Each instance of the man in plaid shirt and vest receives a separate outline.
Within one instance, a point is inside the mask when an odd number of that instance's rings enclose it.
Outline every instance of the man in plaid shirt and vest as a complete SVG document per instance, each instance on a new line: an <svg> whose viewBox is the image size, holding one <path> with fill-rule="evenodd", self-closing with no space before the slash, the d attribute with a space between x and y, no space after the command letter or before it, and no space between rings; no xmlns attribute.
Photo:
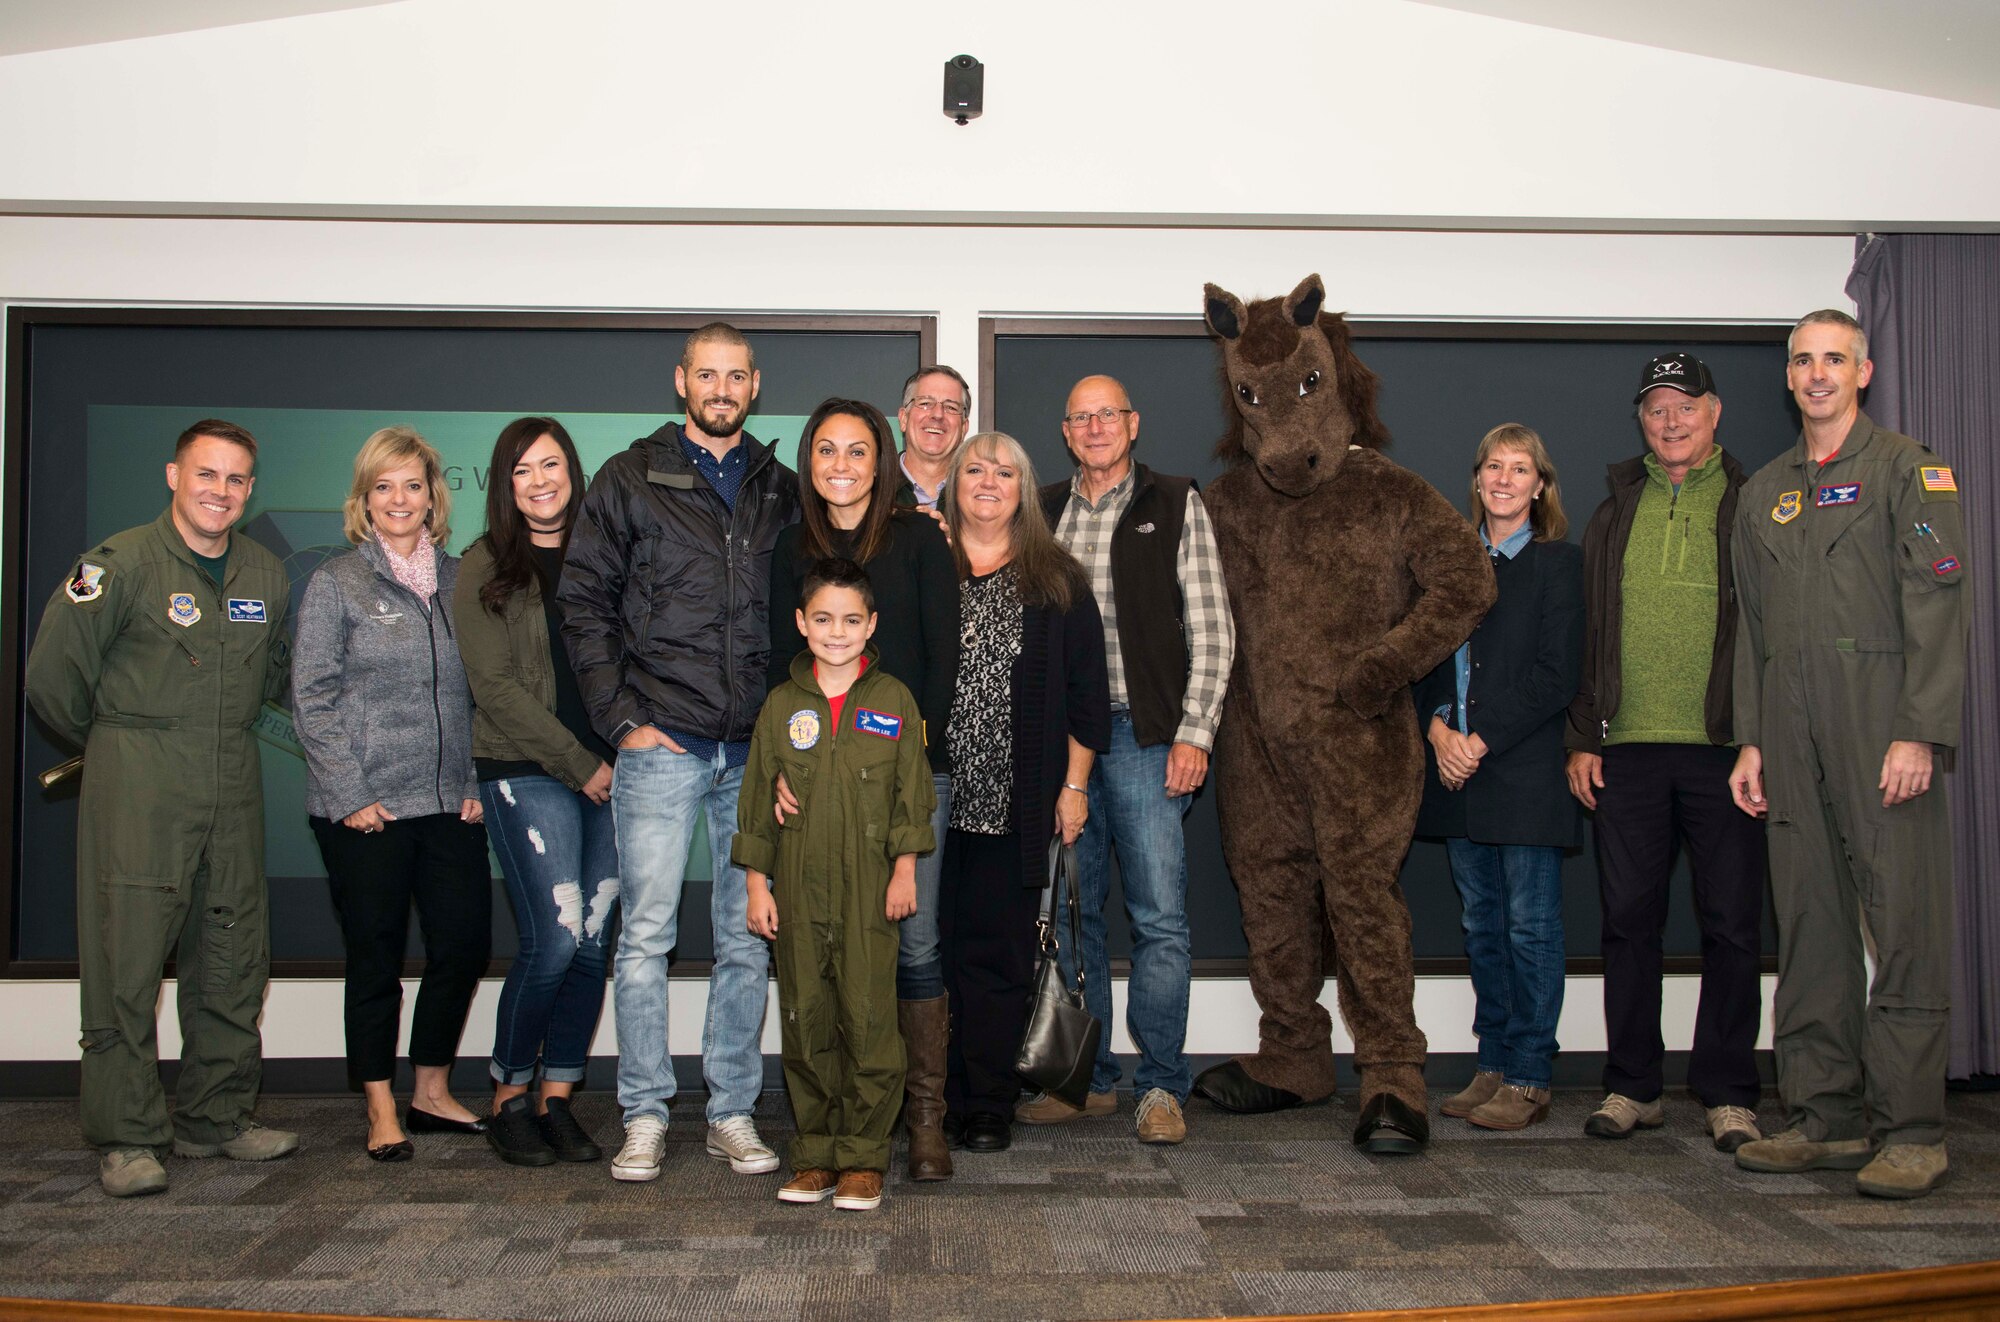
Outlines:
<svg viewBox="0 0 2000 1322"><path fill-rule="evenodd" d="M1078 469L1072 481L1050 484L1040 492L1050 525L1087 572L1102 613L1112 700L1112 748L1095 762L1087 787L1090 812L1077 846L1083 909L1082 955L1088 1008L1105 1026L1087 1102L1079 1109L1044 1094L1021 1104L1015 1118L1027 1123L1054 1123L1113 1112L1120 1069L1110 1049L1111 997L1103 911L1109 895L1111 852L1117 852L1132 941L1126 1024L1140 1057L1135 1076L1137 1138L1146 1143L1180 1143L1186 1134L1183 1106L1193 1081L1184 1049L1191 974L1182 819L1204 779L1233 657L1234 636L1220 560L1207 516L1192 479L1155 473L1131 459L1141 420L1122 384L1106 375L1080 380L1069 394L1061 426Z"/></svg>

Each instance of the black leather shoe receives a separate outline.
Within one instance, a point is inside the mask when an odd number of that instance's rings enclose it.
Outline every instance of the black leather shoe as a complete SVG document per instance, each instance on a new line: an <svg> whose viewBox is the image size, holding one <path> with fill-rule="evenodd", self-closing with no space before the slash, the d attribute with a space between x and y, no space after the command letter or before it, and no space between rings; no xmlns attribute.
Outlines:
<svg viewBox="0 0 2000 1322"><path fill-rule="evenodd" d="M984 1112L971 1114L964 1123L962 1145L964 1150L978 1152L995 1152L1007 1149L1011 1143L1011 1123L1007 1116Z"/></svg>
<svg viewBox="0 0 2000 1322"><path fill-rule="evenodd" d="M1427 1143L1429 1135L1428 1117L1392 1094L1379 1092L1363 1106L1353 1138L1354 1145L1369 1153L1380 1155L1411 1155L1420 1151Z"/></svg>
<svg viewBox="0 0 2000 1322"><path fill-rule="evenodd" d="M421 1109L411 1104L405 1112L405 1128L408 1133L481 1135L487 1131L486 1120L461 1121L450 1119Z"/></svg>
<svg viewBox="0 0 2000 1322"><path fill-rule="evenodd" d="M1285 1110L1301 1105L1303 1099L1297 1094L1264 1084L1251 1077L1238 1060L1230 1060L1202 1072L1193 1082L1193 1091L1224 1110L1237 1113L1256 1114Z"/></svg>
<svg viewBox="0 0 2000 1322"><path fill-rule="evenodd" d="M964 1146L964 1133L966 1122L963 1114L948 1111L940 1125L949 1150L961 1150Z"/></svg>
<svg viewBox="0 0 2000 1322"><path fill-rule="evenodd" d="M484 1134L488 1143L502 1160L513 1165L536 1167L554 1164L559 1155L544 1138L543 1131L530 1108L530 1099L523 1095L510 1098L491 1120Z"/></svg>
<svg viewBox="0 0 2000 1322"><path fill-rule="evenodd" d="M375 1146L369 1146L365 1149L369 1158L377 1162L396 1163L412 1161L415 1153L414 1145L407 1138L396 1142Z"/></svg>
<svg viewBox="0 0 2000 1322"><path fill-rule="evenodd" d="M602 1150L575 1119L568 1098L550 1098L545 1101L546 1113L536 1118L541 1138L556 1157L568 1162L592 1162L601 1159Z"/></svg>

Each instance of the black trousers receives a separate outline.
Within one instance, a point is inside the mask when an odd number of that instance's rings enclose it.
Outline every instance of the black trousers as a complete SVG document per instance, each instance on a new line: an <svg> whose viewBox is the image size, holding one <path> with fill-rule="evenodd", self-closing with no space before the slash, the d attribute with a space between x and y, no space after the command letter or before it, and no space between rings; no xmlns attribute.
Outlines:
<svg viewBox="0 0 2000 1322"><path fill-rule="evenodd" d="M1042 892L1022 885L1020 843L1015 835L987 835L951 830L947 834L940 889L940 941L951 1018L945 1102L950 1113L1010 1115L1023 1087L1012 1066L1025 1028L1036 957L1035 928Z"/></svg>
<svg viewBox="0 0 2000 1322"><path fill-rule="evenodd" d="M1597 791L1595 831L1603 915L1601 942L1608 1049L1604 1088L1647 1103L1662 1094L1662 942L1676 838L1688 851L1704 966L1687 1084L1705 1106L1756 1106L1761 1089L1753 1055L1761 1010L1759 955L1766 883L1764 825L1733 805L1728 785L1736 750L1713 745L1623 744L1603 748L1603 788Z"/></svg>
<svg viewBox="0 0 2000 1322"><path fill-rule="evenodd" d="M413 1018L409 1054L414 1065L448 1066L454 1063L470 1003L491 954L491 888L484 828L463 822L454 814L435 814L389 821L379 833L365 833L319 817L309 818L324 862L346 949L345 1024L350 1085L393 1078L400 1021L403 966L412 901L417 910L426 958Z"/></svg>

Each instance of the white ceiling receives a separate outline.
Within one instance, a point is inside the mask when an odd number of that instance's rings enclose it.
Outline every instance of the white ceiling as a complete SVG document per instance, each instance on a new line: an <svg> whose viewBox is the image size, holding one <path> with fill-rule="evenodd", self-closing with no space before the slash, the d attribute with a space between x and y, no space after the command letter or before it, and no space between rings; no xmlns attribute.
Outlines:
<svg viewBox="0 0 2000 1322"><path fill-rule="evenodd" d="M1413 0L1428 5L1840 81L2000 109L2000 3L1995 0L1652 0ZM0 0L0 56L392 3L400 0Z"/></svg>
<svg viewBox="0 0 2000 1322"><path fill-rule="evenodd" d="M1670 4L1631 0L1415 0L1423 4L1850 83L2000 109L2000 4L1992 0L1671 0Z"/></svg>
<svg viewBox="0 0 2000 1322"><path fill-rule="evenodd" d="M116 41L390 3L397 0L0 0L0 56Z"/></svg>

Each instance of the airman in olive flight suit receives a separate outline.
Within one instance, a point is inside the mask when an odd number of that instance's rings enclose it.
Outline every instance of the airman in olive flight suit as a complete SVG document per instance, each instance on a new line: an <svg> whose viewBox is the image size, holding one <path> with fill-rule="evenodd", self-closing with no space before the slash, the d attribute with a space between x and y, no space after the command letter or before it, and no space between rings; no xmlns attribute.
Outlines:
<svg viewBox="0 0 2000 1322"><path fill-rule="evenodd" d="M280 635L290 591L280 560L250 538L230 536L252 489L255 441L233 424L207 419L185 432L167 471L173 503L154 523L116 534L81 556L47 605L26 666L26 697L57 736L84 749L78 824L77 900L81 1009L81 1126L87 1142L103 1151L99 1180L114 1195L157 1192L167 1185L161 1155L265 1160L293 1150L297 1136L255 1125L250 1118L262 1074L259 1027L269 959L260 764L253 724L266 700L285 689L289 652ZM175 961L183 1054L171 1119L156 1066L155 1016L164 963Z"/></svg>
<svg viewBox="0 0 2000 1322"><path fill-rule="evenodd" d="M1964 547L1955 474L1911 438L1880 428L1857 406L1872 371L1861 329L1839 312L1809 315L1793 331L1787 375L1806 424L1799 444L1750 478L1739 499L1735 569L1741 615L1736 658L1735 735L1741 751L1730 782L1739 807L1768 819L1770 869L1780 941L1774 1046L1787 1129L1737 1150L1738 1165L1760 1171L1859 1169L1858 1191L1887 1197L1920 1197L1945 1176L1943 1125L1953 897L1948 812L1942 783L1933 779L1933 751L1958 744L1967 642ZM1864 988L1863 924L1876 954L1873 984Z"/></svg>

